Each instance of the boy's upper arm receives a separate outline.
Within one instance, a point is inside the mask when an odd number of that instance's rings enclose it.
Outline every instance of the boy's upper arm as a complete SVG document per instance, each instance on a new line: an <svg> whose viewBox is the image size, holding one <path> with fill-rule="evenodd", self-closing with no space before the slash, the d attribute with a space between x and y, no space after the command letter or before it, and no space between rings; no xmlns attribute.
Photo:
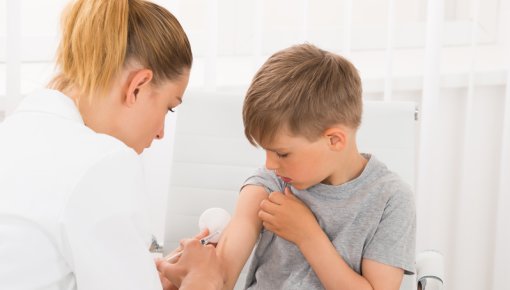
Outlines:
<svg viewBox="0 0 510 290"><path fill-rule="evenodd" d="M262 223L258 216L259 206L262 200L266 199L268 195L263 186L247 185L241 190L234 214L229 224L223 233L217 247L218 254L222 261L223 266L226 271L227 277L227 289L233 288L237 279L253 248L259 236L262 227Z"/></svg>
<svg viewBox="0 0 510 290"><path fill-rule="evenodd" d="M402 281L404 270L400 268L395 267L381 263L368 259L362 259L362 274L364 278L368 280L374 290L383 289L391 289L398 290L400 287Z"/></svg>

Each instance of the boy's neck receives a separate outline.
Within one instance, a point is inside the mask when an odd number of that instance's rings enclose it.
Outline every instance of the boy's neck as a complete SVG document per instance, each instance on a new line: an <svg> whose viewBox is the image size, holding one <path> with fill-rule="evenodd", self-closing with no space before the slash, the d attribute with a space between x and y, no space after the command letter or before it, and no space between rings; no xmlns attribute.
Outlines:
<svg viewBox="0 0 510 290"><path fill-rule="evenodd" d="M368 161L365 157L360 154L357 149L353 148L353 150L347 154L345 154L340 162L341 166L331 175L322 182L323 183L333 185L340 185L350 181L356 178L361 175Z"/></svg>

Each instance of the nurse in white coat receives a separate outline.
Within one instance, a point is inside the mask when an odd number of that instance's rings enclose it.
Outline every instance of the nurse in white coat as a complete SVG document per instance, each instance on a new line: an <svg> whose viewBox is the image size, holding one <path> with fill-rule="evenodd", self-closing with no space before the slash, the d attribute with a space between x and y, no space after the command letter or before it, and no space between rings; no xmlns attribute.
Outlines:
<svg viewBox="0 0 510 290"><path fill-rule="evenodd" d="M0 289L95 290L161 289L162 285L148 247L151 236L147 233L144 178L138 154L151 145L152 140L164 137L164 116L180 104L187 84L192 63L192 53L187 37L179 23L167 10L155 4L141 0L79 0L69 7L63 18L62 37L56 60L58 72L48 88L26 97L15 112L0 124ZM169 287L168 278L184 288L199 289L215 288L221 281L213 248L196 246L198 241L187 241L186 246L194 249L182 256L182 263L177 265L161 265L164 284Z"/></svg>

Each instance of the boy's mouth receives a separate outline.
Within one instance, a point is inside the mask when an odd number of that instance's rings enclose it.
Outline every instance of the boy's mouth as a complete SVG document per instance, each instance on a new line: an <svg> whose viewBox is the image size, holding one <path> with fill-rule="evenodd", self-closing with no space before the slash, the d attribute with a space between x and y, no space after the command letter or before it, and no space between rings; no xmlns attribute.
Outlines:
<svg viewBox="0 0 510 290"><path fill-rule="evenodd" d="M291 183L292 181L292 179L286 177L280 176L278 177L282 179L282 181L284 181L286 183Z"/></svg>

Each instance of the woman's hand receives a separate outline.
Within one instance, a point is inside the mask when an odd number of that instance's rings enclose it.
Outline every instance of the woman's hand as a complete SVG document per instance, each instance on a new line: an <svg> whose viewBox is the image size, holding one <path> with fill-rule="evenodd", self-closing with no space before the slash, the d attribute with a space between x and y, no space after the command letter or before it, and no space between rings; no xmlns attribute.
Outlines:
<svg viewBox="0 0 510 290"><path fill-rule="evenodd" d="M176 290L179 289L170 282L170 281L161 271L164 267L164 263L169 263L164 260L165 259L158 258L160 259L156 259L156 265L160 279L163 289L164 290Z"/></svg>
<svg viewBox="0 0 510 290"><path fill-rule="evenodd" d="M183 253L180 259L174 264L163 261L157 263L158 270L163 278L167 280L163 284L164 290L183 289L202 289L207 290L211 289L218 290L223 288L225 278L214 246L210 245L203 245L196 239L190 239L182 242Z"/></svg>
<svg viewBox="0 0 510 290"><path fill-rule="evenodd" d="M178 289L178 288L174 286L168 278L164 276L160 270L160 269L164 263L170 263L166 260L170 257L174 256L178 253L182 252L184 247L183 244L185 240L181 240L180 245L164 258L162 258L156 259L156 266L158 270L161 283L163 287L163 290L174 290ZM209 232L206 228L205 230L196 235L193 239L198 240L200 240L206 237L209 233ZM177 255L171 262L171 263L175 263L179 260L180 256L181 255Z"/></svg>

